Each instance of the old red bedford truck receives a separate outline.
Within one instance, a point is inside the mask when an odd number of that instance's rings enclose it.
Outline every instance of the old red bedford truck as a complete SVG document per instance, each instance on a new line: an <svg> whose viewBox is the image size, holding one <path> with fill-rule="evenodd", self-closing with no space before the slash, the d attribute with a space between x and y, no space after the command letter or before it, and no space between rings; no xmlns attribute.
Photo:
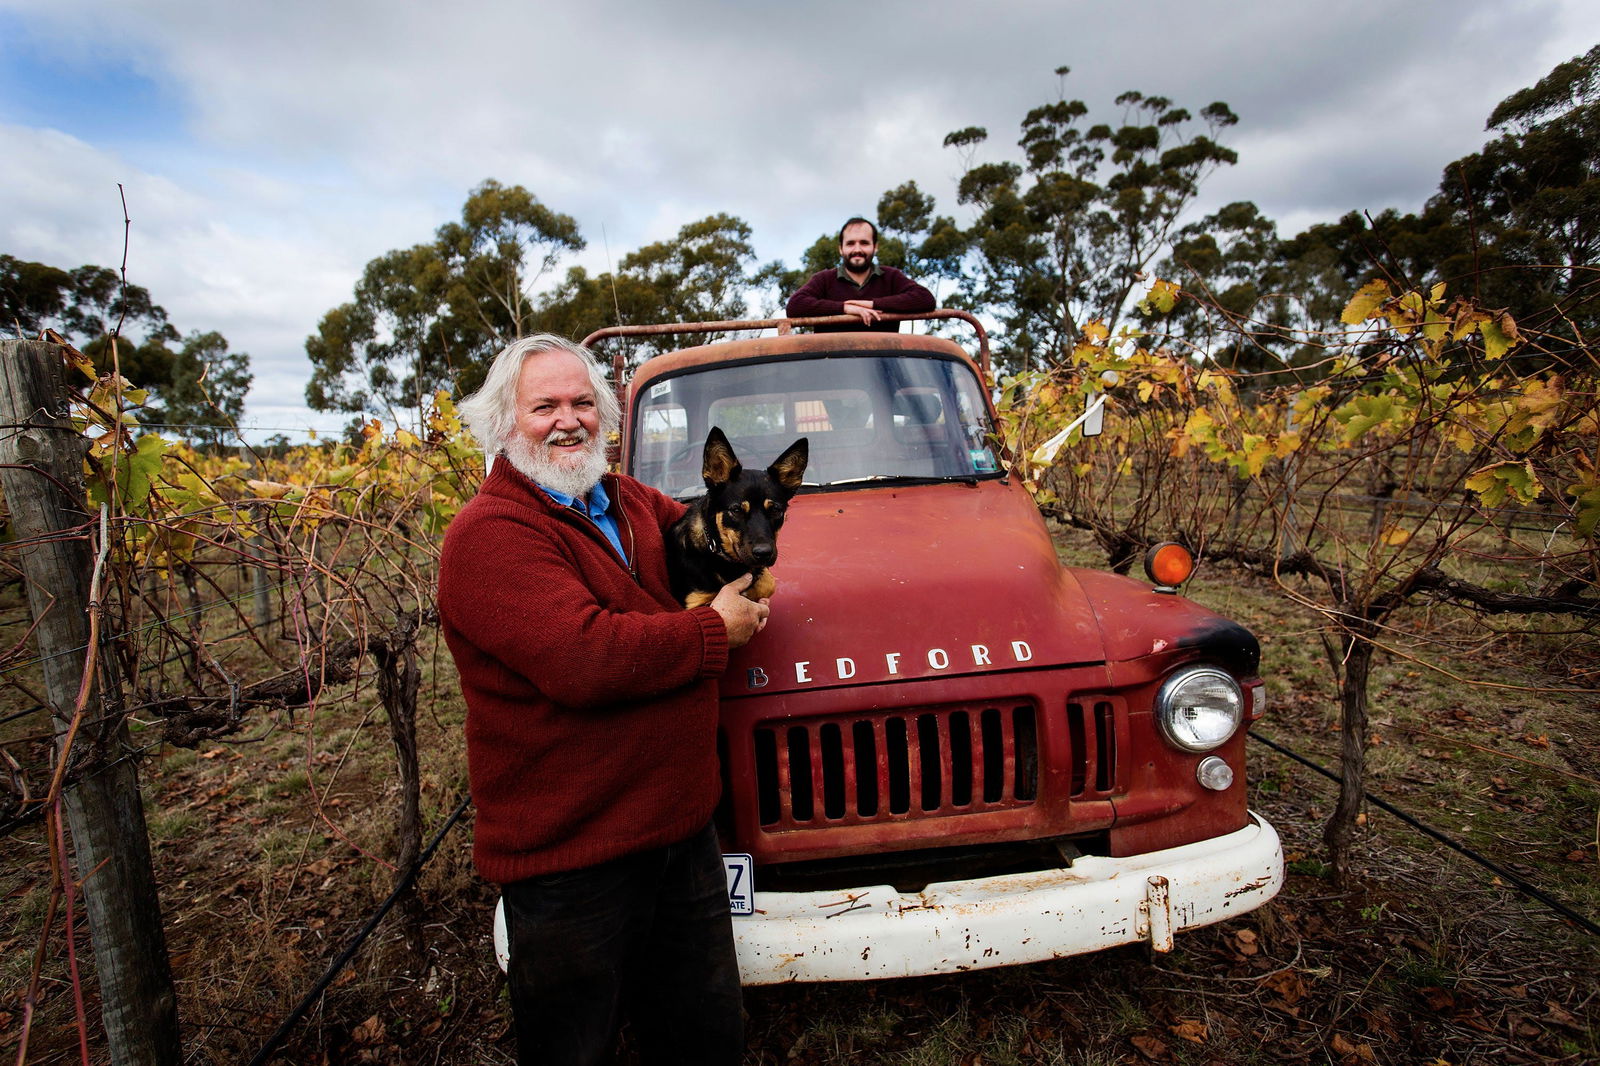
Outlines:
<svg viewBox="0 0 1600 1066"><path fill-rule="evenodd" d="M1248 631L1177 594L1187 569L1149 582L1061 565L1038 509L999 451L981 325L958 311L926 316L966 318L979 331L980 360L947 339L904 333L790 334L711 343L652 357L633 376L625 392L620 469L678 499L700 494L703 441L719 425L746 466L766 465L797 437L809 437L810 463L779 540L774 611L761 637L735 653L723 681L720 741L724 781L719 820L744 983L869 979L949 972L1044 960L1141 941L1168 951L1175 933L1249 912L1277 894L1284 872L1278 834L1245 804L1245 728L1265 710L1257 641ZM587 343L612 335L784 327L767 321L603 330Z"/></svg>

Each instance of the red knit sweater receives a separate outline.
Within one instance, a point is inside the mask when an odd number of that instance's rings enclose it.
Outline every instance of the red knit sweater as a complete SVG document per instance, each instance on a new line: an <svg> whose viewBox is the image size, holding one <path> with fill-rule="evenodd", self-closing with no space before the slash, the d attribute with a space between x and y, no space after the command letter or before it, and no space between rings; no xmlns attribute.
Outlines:
<svg viewBox="0 0 1600 1066"><path fill-rule="evenodd" d="M844 302L850 300L870 300L877 311L912 314L934 310L936 302L931 292L895 268L875 265L864 285L857 285L842 266L815 273L787 300L786 313L792 318L843 314ZM834 325L813 327L816 332L898 332L901 324L897 321L863 325Z"/></svg>
<svg viewBox="0 0 1600 1066"><path fill-rule="evenodd" d="M587 517L559 506L502 459L450 526L443 546L438 595L443 632L456 663L467 708L466 735L471 792L477 809L473 858L482 877L501 884L537 875L593 865L631 852L681 841L708 822L720 793L716 749L717 679L728 659L727 629L712 607L683 610L670 595L661 533L685 508L632 478L606 476L623 545L631 547L633 574Z"/></svg>

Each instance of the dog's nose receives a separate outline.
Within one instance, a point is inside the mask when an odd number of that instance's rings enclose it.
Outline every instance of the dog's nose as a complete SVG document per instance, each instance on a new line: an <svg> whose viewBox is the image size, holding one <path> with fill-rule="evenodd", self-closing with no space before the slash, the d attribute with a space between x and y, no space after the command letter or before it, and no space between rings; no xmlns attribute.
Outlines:
<svg viewBox="0 0 1600 1066"><path fill-rule="evenodd" d="M752 550L753 560L761 566L769 566L777 559L777 553L775 545L755 545Z"/></svg>

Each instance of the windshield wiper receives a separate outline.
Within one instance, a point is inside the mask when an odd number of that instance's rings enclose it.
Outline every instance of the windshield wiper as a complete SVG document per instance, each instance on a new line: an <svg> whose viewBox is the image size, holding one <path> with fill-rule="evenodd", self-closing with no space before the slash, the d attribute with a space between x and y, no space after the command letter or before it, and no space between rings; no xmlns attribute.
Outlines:
<svg viewBox="0 0 1600 1066"><path fill-rule="evenodd" d="M820 487L828 487L875 482L902 481L935 482L975 482L981 477L990 475L968 474L950 475L916 474L876 474L836 480L825 483Z"/></svg>

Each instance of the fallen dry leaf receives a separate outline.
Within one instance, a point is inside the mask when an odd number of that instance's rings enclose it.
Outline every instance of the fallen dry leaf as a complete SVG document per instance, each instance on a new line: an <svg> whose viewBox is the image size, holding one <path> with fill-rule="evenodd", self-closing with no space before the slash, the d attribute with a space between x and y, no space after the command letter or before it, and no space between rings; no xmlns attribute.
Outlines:
<svg viewBox="0 0 1600 1066"><path fill-rule="evenodd" d="M1419 993L1430 1010L1437 1012L1455 1008L1456 1003L1454 995L1446 989L1430 986L1419 989Z"/></svg>
<svg viewBox="0 0 1600 1066"><path fill-rule="evenodd" d="M1170 1050L1164 1042L1157 1037L1141 1035L1131 1036L1131 1041L1140 1052L1152 1061L1170 1061L1172 1057Z"/></svg>
<svg viewBox="0 0 1600 1066"><path fill-rule="evenodd" d="M1294 1005L1306 996L1307 990L1301 975L1297 971L1287 970L1275 974L1262 981L1263 986L1277 995L1287 1005Z"/></svg>
<svg viewBox="0 0 1600 1066"><path fill-rule="evenodd" d="M385 1027L378 1016L374 1014L355 1028L352 1033L352 1038L358 1045L369 1046L377 1044L384 1040L386 1033Z"/></svg>
<svg viewBox="0 0 1600 1066"><path fill-rule="evenodd" d="M1181 1020L1176 1024L1168 1027L1171 1032L1182 1039L1195 1043L1204 1043L1208 1036L1208 1028L1205 1023L1194 1020Z"/></svg>
<svg viewBox="0 0 1600 1066"><path fill-rule="evenodd" d="M1354 1044L1342 1035L1335 1032L1330 1042L1330 1047L1334 1052L1347 1060L1353 1059L1357 1061L1376 1062L1376 1055L1368 1044Z"/></svg>

